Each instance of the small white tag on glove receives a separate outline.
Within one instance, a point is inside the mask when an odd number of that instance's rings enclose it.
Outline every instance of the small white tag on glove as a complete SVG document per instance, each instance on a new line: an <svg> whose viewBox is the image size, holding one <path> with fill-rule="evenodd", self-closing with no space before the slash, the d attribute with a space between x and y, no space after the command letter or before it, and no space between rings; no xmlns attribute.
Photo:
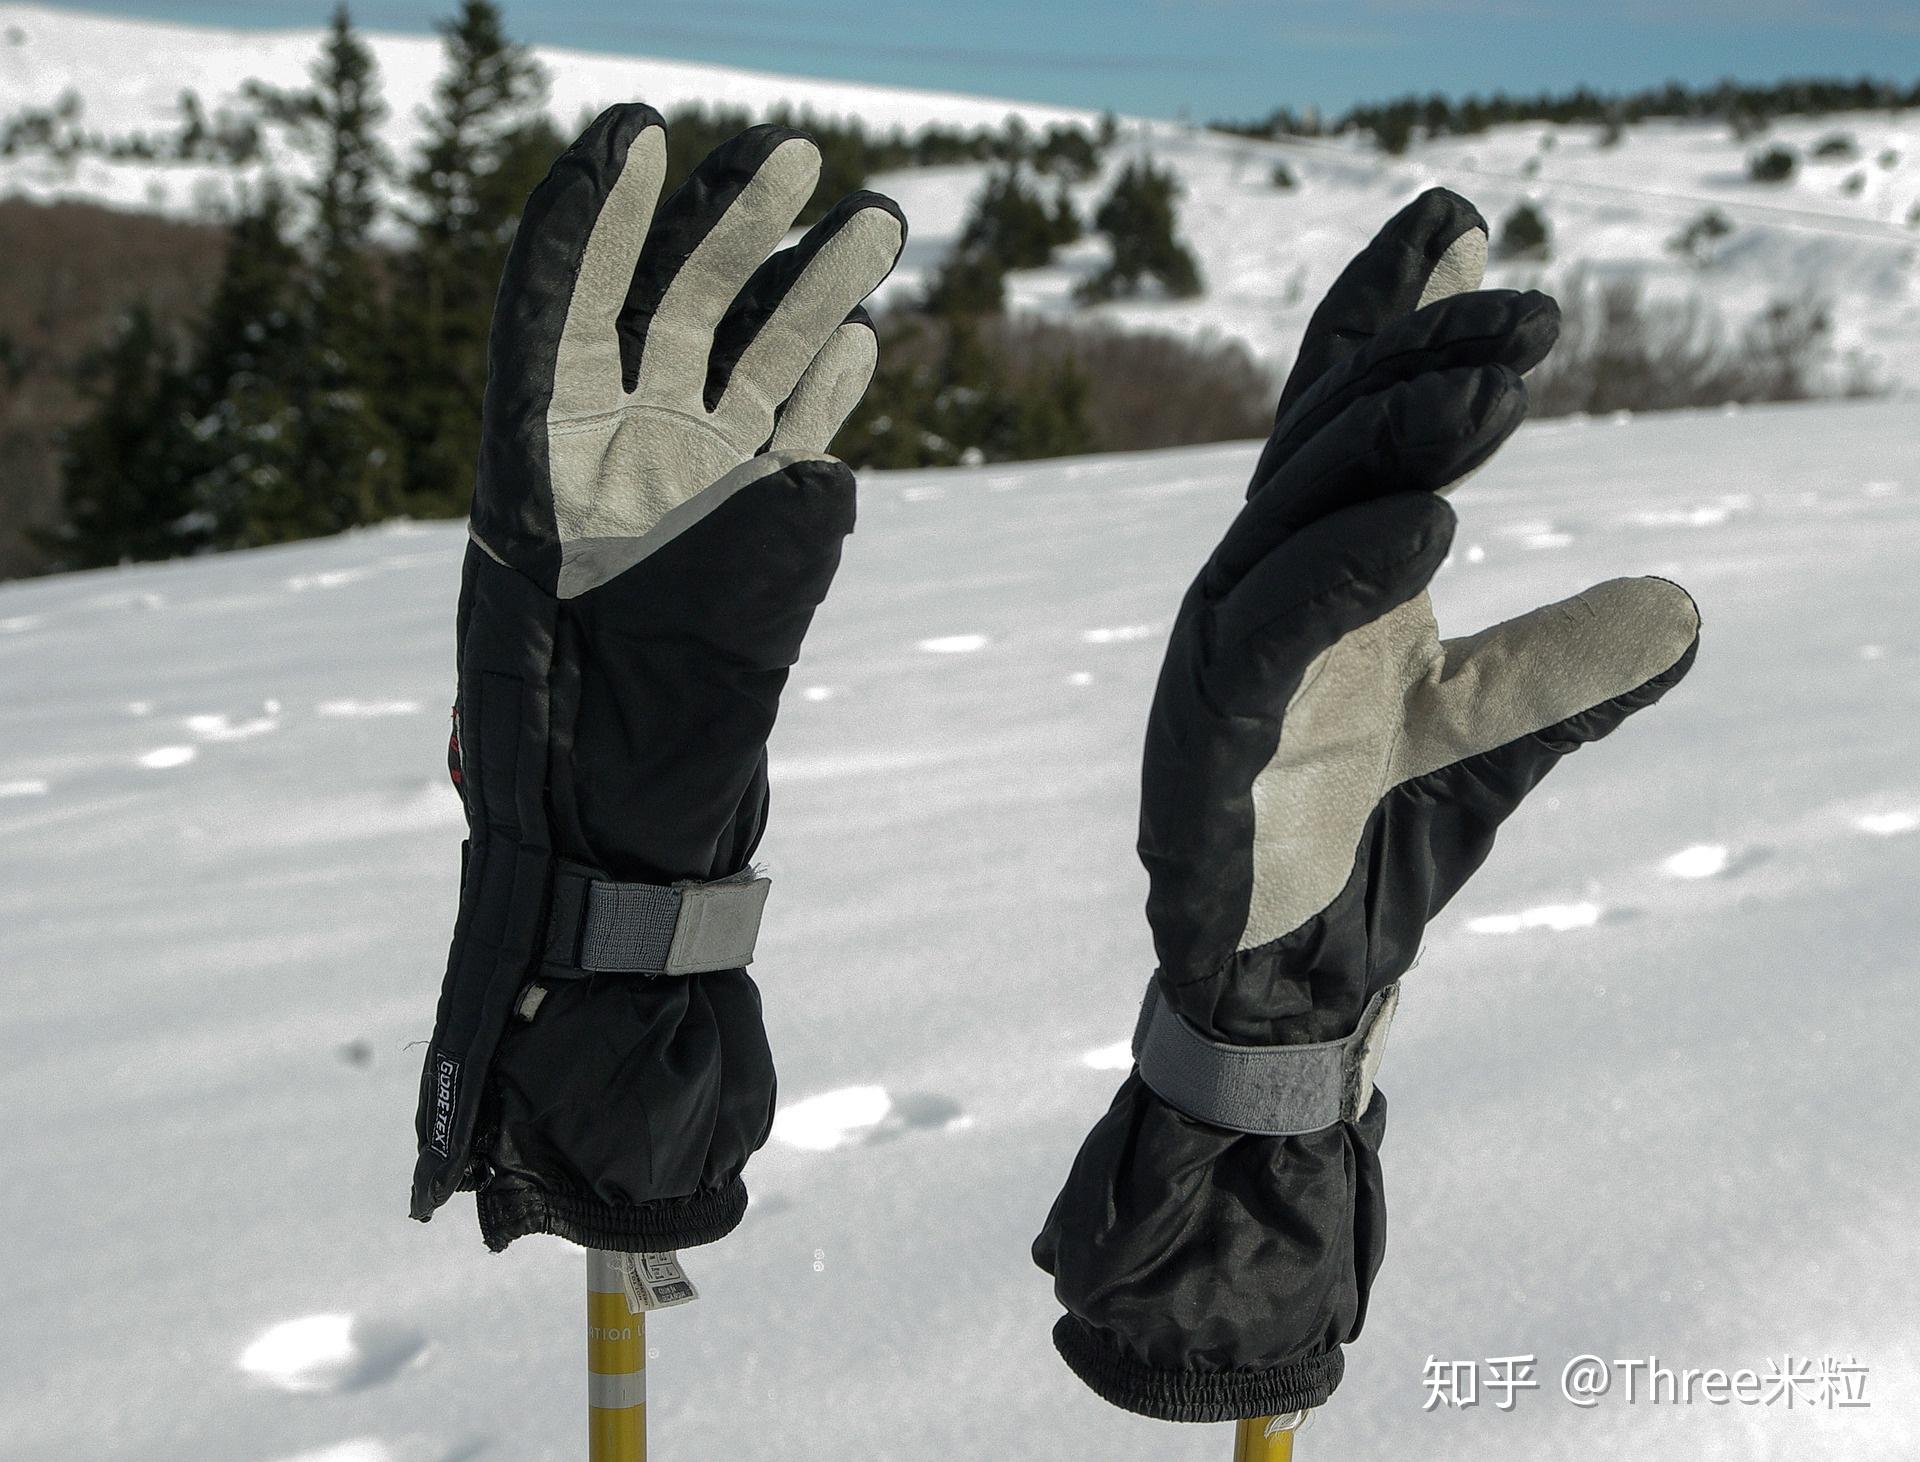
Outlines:
<svg viewBox="0 0 1920 1462"><path fill-rule="evenodd" d="M674 1251L649 1253L630 1253L622 1255L621 1270L630 1313L637 1314L687 1303L698 1298L697 1290L685 1273Z"/></svg>

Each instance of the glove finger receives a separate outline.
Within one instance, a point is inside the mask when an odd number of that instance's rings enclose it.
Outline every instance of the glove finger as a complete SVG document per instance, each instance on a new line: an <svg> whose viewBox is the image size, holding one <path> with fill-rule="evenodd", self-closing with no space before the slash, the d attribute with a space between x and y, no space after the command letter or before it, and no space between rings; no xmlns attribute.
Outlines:
<svg viewBox="0 0 1920 1462"><path fill-rule="evenodd" d="M558 159L528 199L504 269L492 327L487 411L489 432L483 455L513 457L535 443L544 448L548 412L581 416L619 404L621 372L615 324L661 188L666 164L664 123L655 109L638 103L609 107ZM482 474L482 481L537 481L541 472L509 470Z"/></svg>
<svg viewBox="0 0 1920 1462"><path fill-rule="evenodd" d="M778 408L794 392L801 377L849 315L890 273L904 246L907 224L896 202L881 195L863 191L843 199L794 247L772 255L756 272L717 329L705 396L727 434L743 440L764 440Z"/></svg>
<svg viewBox="0 0 1920 1462"><path fill-rule="evenodd" d="M1354 504L1389 493L1440 492L1487 460L1524 420L1527 399L1524 381L1505 365L1454 368L1419 376L1358 400L1295 454L1271 485L1242 508L1203 573L1209 597L1220 598L1282 542L1317 521Z"/></svg>
<svg viewBox="0 0 1920 1462"><path fill-rule="evenodd" d="M1684 589L1668 580L1648 577L1616 579L1472 635L1443 642L1444 657L1409 699L1406 731L1396 756L1395 781L1418 777L1548 728L1562 727L1562 738L1578 744L1609 734L1626 716L1655 700L1689 669L1701 626L1696 604Z"/></svg>
<svg viewBox="0 0 1920 1462"><path fill-rule="evenodd" d="M787 450L823 453L863 397L877 367L877 335L865 309L856 309L846 323L836 329L805 371L779 413L768 450Z"/></svg>
<svg viewBox="0 0 1920 1462"><path fill-rule="evenodd" d="M1392 323L1320 377L1280 418L1252 478L1249 497L1262 492L1293 454L1357 399L1424 374L1468 366L1500 364L1522 375L1543 360L1559 334L1558 303L1540 292L1476 291L1444 298Z"/></svg>
<svg viewBox="0 0 1920 1462"><path fill-rule="evenodd" d="M1449 295L1477 288L1483 276L1487 254L1487 223L1474 206L1450 190L1435 188L1422 194L1385 225L1370 244L1349 263L1309 320L1295 366L1279 399L1282 413L1329 369L1400 316Z"/></svg>
<svg viewBox="0 0 1920 1462"><path fill-rule="evenodd" d="M658 208L633 275L618 325L628 386L646 398L689 410L702 399L717 325L756 270L787 233L817 184L822 161L814 141L792 128L767 124L751 128L717 147Z"/></svg>
<svg viewBox="0 0 1920 1462"><path fill-rule="evenodd" d="M1342 638L1415 598L1426 588L1450 548L1456 517L1442 498L1425 491L1401 491L1341 509L1301 529L1246 573L1214 611L1212 645L1206 679L1214 705L1228 715L1278 715L1308 665Z"/></svg>

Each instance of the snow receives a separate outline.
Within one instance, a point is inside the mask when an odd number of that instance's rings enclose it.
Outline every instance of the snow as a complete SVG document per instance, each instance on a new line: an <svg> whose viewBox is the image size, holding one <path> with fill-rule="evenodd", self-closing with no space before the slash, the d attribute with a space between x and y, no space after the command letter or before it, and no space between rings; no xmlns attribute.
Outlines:
<svg viewBox="0 0 1920 1462"><path fill-rule="evenodd" d="M1458 634L1615 573L1670 573L1697 593L1707 622L1698 669L1665 703L1554 773L1430 936L1385 1057L1390 1250L1343 1387L1300 1443L1302 1458L1903 1459L1920 1452L1920 1184L1911 1044L1920 1001L1920 661L1913 567L1920 555L1911 407L1898 402L1532 425L1457 497L1464 543L1434 587L1443 626ZM573 1459L583 1453L579 1252L547 1238L488 1255L462 1197L426 1228L405 1219L415 1089L453 912L461 816L443 770L461 527L396 525L302 545L0 586L0 811L0 1109L9 1113L0 1410L9 1462L91 1459L376 1462ZM684 1256L703 1298L653 1323L648 1403L659 1457L758 1455L775 1434L784 1458L1225 1458L1229 1433L1132 1419L1086 1392L1050 1351L1054 1301L1026 1253L1081 1137L1110 1099L1152 957L1134 848L1139 744L1164 632L1190 574L1236 507L1255 449L1253 445L863 478L861 522L797 673L773 740L772 902L756 966L782 1076L778 1130L747 1171L754 1206L729 1240ZM1728 1369L1826 1355L1867 1365L1866 1410L1568 1404L1554 1393L1560 1366L1582 1351ZM1426 1360L1537 1354L1544 1389L1499 1410L1422 1411ZM1543 521L1570 541L1543 553L1511 529ZM1711 523L1669 520L1739 494L1747 505ZM923 641L978 635L970 654L925 654Z"/></svg>
<svg viewBox="0 0 1920 1462"><path fill-rule="evenodd" d="M1151 119L1126 119L1099 177L1071 192L1088 218L1119 168L1138 155L1172 168L1183 182L1182 229L1198 258L1207 290L1194 301L1143 300L1080 310L1072 287L1102 266L1105 245L1092 238L1061 252L1052 267L1013 275L1008 296L1016 309L1239 341L1271 364L1289 360L1309 312L1358 241L1426 186L1445 183L1470 196L1496 225L1522 200L1541 207L1554 237L1550 262L1496 264L1492 283L1565 287L1577 272L1594 280L1639 279L1657 299L1699 299L1735 329L1774 300L1827 302L1844 365L1888 386L1920 386L1920 111L1782 119L1764 139L1737 140L1723 123L1654 122L1631 127L1609 148L1595 126L1508 125L1477 136L1418 143L1402 158L1382 157L1360 139L1255 141ZM117 19L34 5L0 3L0 110L51 105L69 89L83 98L87 128L111 134L175 130L179 92L196 90L211 113L238 103L246 79L299 87L320 39L316 29L236 30ZM756 73L711 65L541 49L553 79L551 113L568 131L614 100L644 99L666 110L691 101L761 110L781 102L875 125L998 127L1015 114L1032 126L1096 120L1091 113L1018 102ZM0 160L0 194L86 198L122 206L204 217L231 200L234 178L213 164L143 164L88 158L68 168L40 156ZM906 254L879 298L900 302L919 290L956 241L985 166L951 166L889 174L871 181L900 200L912 224ZM436 38L372 33L391 111L386 138L399 156L414 149L441 57ZM1669 247L1676 234L1710 208L1735 225L1707 263L1690 262ZM1799 152L1802 164L1791 182L1766 186L1746 178L1748 154L1779 143ZM1814 144L1839 132L1856 139L1858 159L1814 158ZM1270 182L1277 162L1289 168L1298 186L1280 190ZM296 172L309 164L280 150L274 165ZM1707 500L1687 510L1712 515L1728 505Z"/></svg>
<svg viewBox="0 0 1920 1462"><path fill-rule="evenodd" d="M1466 928L1469 932L1483 934L1508 934L1531 930L1544 930L1559 933L1592 927L1599 922L1604 912L1599 905L1589 902L1570 904L1544 904L1517 913L1484 915L1467 920Z"/></svg>
<svg viewBox="0 0 1920 1462"><path fill-rule="evenodd" d="M1725 872L1729 866L1729 850L1722 844L1695 844L1668 857L1662 863L1663 870L1675 877L1690 879L1713 877Z"/></svg>

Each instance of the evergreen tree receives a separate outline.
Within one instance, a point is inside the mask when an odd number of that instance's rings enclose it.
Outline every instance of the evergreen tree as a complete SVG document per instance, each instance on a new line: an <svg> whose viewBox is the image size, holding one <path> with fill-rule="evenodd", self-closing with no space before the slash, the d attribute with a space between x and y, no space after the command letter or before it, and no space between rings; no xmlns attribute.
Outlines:
<svg viewBox="0 0 1920 1462"><path fill-rule="evenodd" d="M1784 183L1792 179L1798 167L1798 155L1789 149L1778 145L1754 155L1749 159L1748 172L1751 179L1756 182L1771 184Z"/></svg>
<svg viewBox="0 0 1920 1462"><path fill-rule="evenodd" d="M1198 295L1201 285L1197 263L1177 234L1177 201L1181 187L1171 171L1156 167L1150 160L1129 161L1095 215L1095 225L1107 235L1113 256L1108 267L1083 285L1078 293L1083 302L1093 303L1138 293L1145 282L1153 279L1171 299Z"/></svg>
<svg viewBox="0 0 1920 1462"><path fill-rule="evenodd" d="M1050 218L1050 243L1058 248L1075 243L1084 235L1084 228L1078 213L1073 204L1067 188L1064 183L1057 190Z"/></svg>
<svg viewBox="0 0 1920 1462"><path fill-rule="evenodd" d="M1005 266L997 258L985 253L956 248L942 263L930 282L920 306L928 314L950 317L1000 313L1005 307Z"/></svg>
<svg viewBox="0 0 1920 1462"><path fill-rule="evenodd" d="M1053 248L1078 236L1079 222L1062 190L1059 201L1066 207L1051 209L1016 169L1010 167L992 174L974 201L957 247L960 252L987 255L1006 269L1042 268L1050 261Z"/></svg>
<svg viewBox="0 0 1920 1462"><path fill-rule="evenodd" d="M313 179L301 189L312 215L300 304L301 350L281 383L298 417L289 426L304 449L296 477L310 485L316 499L296 511L290 505L273 515L290 527L301 522L320 532L388 515L399 508L402 459L398 438L378 410L387 315L372 237L380 212L380 185L392 175L392 163L377 133L386 113L373 54L353 31L348 6L337 6L308 90L289 93L256 89L255 96L318 164ZM272 531L268 524L252 524L249 531Z"/></svg>
<svg viewBox="0 0 1920 1462"><path fill-rule="evenodd" d="M1550 254L1550 229L1542 212L1532 202L1523 202L1507 215L1501 228L1494 250L1495 256L1503 260L1544 262Z"/></svg>
<svg viewBox="0 0 1920 1462"><path fill-rule="evenodd" d="M42 541L56 563L68 567L94 567L125 561L167 557L179 550L179 521L189 513L190 456L196 448L186 413L184 342L158 324L146 305L136 305L124 318L115 336L83 372L92 411L63 438L61 460L64 523Z"/></svg>
<svg viewBox="0 0 1920 1462"><path fill-rule="evenodd" d="M268 186L231 226L223 272L198 336L185 392L197 448L190 458L185 494L191 506L180 522L174 553L270 542L326 530L305 523L298 492L298 409L295 390L308 340L303 260L288 236L290 203L279 187Z"/></svg>
<svg viewBox="0 0 1920 1462"><path fill-rule="evenodd" d="M409 508L429 515L465 512L471 495L486 367L486 338L497 284L514 224L530 188L560 149L560 138L539 110L545 95L545 74L525 47L507 39L499 7L490 0L465 0L459 14L442 26L447 66L435 89L435 106L422 113L427 139L409 178L414 242L398 267L386 393L390 425L406 447L403 488Z"/></svg>

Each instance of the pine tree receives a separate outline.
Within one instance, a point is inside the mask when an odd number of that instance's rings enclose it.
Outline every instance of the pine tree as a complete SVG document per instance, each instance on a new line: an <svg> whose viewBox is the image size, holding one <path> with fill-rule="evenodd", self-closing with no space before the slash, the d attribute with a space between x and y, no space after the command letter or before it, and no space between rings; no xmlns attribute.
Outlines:
<svg viewBox="0 0 1920 1462"><path fill-rule="evenodd" d="M288 236L291 205L284 192L270 184L232 224L222 275L200 329L187 382L187 404L197 448L190 461L186 493L190 509L180 520L174 553L271 542L325 529L305 524L298 489L298 409L295 388L307 342L303 260Z"/></svg>
<svg viewBox="0 0 1920 1462"><path fill-rule="evenodd" d="M114 337L83 373L93 411L64 436L60 465L65 522L43 544L58 565L88 567L169 556L179 550L180 522L189 512L190 455L198 449L187 419L184 341L160 325L145 304L130 309Z"/></svg>
<svg viewBox="0 0 1920 1462"><path fill-rule="evenodd" d="M992 255L956 248L943 262L930 281L919 305L926 313L937 316L956 317L998 313L1005 308L1005 265Z"/></svg>
<svg viewBox="0 0 1920 1462"><path fill-rule="evenodd" d="M1177 234L1177 201L1181 190L1175 175L1145 159L1128 162L1095 215L1095 226L1107 235L1113 258L1104 271L1085 282L1078 292L1082 302L1091 303L1137 294L1145 281L1154 280L1169 298L1188 298L1202 291L1197 262Z"/></svg>
<svg viewBox="0 0 1920 1462"><path fill-rule="evenodd" d="M1495 256L1503 260L1543 262L1549 257L1551 244L1550 228L1543 213L1532 202L1521 202L1505 218L1494 249Z"/></svg>
<svg viewBox="0 0 1920 1462"><path fill-rule="evenodd" d="M527 193L560 148L554 128L538 111L545 97L545 74L526 48L507 39L499 7L490 0L465 0L458 15L442 26L447 66L435 89L435 107L422 113L427 139L407 182L413 201L413 245L399 265L387 388L389 424L406 447L403 490L413 511L442 514L463 512L470 501L486 367L486 339L495 291L511 233Z"/></svg>
<svg viewBox="0 0 1920 1462"><path fill-rule="evenodd" d="M402 458L398 439L378 411L387 315L373 239L381 208L380 188L394 168L377 132L386 115L375 58L353 30L348 6L338 5L306 91L253 93L272 118L288 128L296 145L317 159L315 175L301 190L312 216L298 307L302 348L280 382L292 413L288 425L301 450L293 475L304 486L306 502L282 505L268 522L251 523L246 532L328 531L389 515L399 507Z"/></svg>

